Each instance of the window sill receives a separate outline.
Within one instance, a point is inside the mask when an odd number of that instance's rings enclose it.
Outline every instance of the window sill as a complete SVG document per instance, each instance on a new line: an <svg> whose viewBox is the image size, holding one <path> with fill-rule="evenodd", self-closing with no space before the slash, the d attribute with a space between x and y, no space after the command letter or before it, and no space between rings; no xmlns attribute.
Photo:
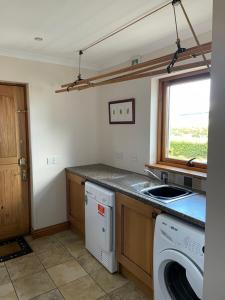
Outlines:
<svg viewBox="0 0 225 300"><path fill-rule="evenodd" d="M176 173L184 175L189 175L198 178L203 179L207 179L207 173L198 171L190 170L183 168L176 167L157 163L153 164L146 164L146 167L154 168L155 169L167 171Z"/></svg>

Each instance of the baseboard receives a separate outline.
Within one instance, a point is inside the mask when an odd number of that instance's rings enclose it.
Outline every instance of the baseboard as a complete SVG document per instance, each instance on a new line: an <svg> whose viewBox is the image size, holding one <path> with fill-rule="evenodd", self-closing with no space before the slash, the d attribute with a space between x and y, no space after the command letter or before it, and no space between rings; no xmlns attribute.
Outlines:
<svg viewBox="0 0 225 300"><path fill-rule="evenodd" d="M39 238L45 236L51 235L70 228L70 226L69 222L66 222L58 224L43 228L35 230L32 230L31 234L34 239Z"/></svg>

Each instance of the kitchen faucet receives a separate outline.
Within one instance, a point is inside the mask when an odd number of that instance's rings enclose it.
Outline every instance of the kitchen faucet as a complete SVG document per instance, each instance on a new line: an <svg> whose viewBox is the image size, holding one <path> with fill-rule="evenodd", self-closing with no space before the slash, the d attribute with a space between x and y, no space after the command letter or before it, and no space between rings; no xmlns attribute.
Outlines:
<svg viewBox="0 0 225 300"><path fill-rule="evenodd" d="M152 171L146 168L145 170L144 168L144 172L148 173L156 179L165 184L169 183L168 182L168 173L166 172L161 172L161 178Z"/></svg>

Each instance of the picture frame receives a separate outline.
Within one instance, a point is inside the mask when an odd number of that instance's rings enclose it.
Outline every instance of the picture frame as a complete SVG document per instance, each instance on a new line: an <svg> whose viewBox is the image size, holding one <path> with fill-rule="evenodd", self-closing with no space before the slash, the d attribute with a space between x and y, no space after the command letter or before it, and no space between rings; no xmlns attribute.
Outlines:
<svg viewBox="0 0 225 300"><path fill-rule="evenodd" d="M125 99L121 100L111 101L108 103L109 119L109 123L112 124L135 124L135 98L131 98L129 99Z"/></svg>

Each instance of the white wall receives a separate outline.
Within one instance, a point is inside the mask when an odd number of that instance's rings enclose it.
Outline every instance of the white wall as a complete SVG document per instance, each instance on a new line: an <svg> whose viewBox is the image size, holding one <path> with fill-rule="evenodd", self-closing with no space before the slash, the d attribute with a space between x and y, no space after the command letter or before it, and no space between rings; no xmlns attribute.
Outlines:
<svg viewBox="0 0 225 300"><path fill-rule="evenodd" d="M32 221L34 230L66 221L66 201L64 167L99 162L142 173L145 163L148 163L154 151L155 140L153 131L156 131L155 121L157 107L156 103L151 103L150 99L156 97L157 84L154 80L152 86L149 78L143 79L91 89L86 91L58 94L53 92L62 82L69 82L76 75L74 69L57 65L37 62L0 56L0 81L27 83L29 91L29 107L33 176L32 201ZM108 116L108 101L129 98L136 98L136 125L109 125ZM58 156L58 163L54 166L49 166L45 163L48 156ZM175 49L173 47L152 53L151 57L156 57ZM210 40L210 32L201 38L202 42ZM193 41L186 41L185 46L193 45ZM151 146L150 143L150 121L151 127ZM144 60L151 56L145 56Z"/></svg>
<svg viewBox="0 0 225 300"><path fill-rule="evenodd" d="M225 226L225 166L225 140L224 136L225 122L225 36L225 0L214 0L213 29L213 48L212 71L212 80L211 101L209 131L208 173L207 204L206 233L206 244L204 290L204 300L225 300L225 238L224 234Z"/></svg>
<svg viewBox="0 0 225 300"><path fill-rule="evenodd" d="M157 117L157 99L158 87L156 79L144 78L121 83L100 87L100 91L99 93L101 106L99 120L99 130L101 138L99 142L100 146L99 147L101 161L107 164L137 172L142 174L145 163L153 162L156 157L156 149ZM136 121L135 125L109 125L108 114L108 102L114 100L127 99L133 97L136 99ZM170 53L176 50L173 44L172 46L143 57L143 61ZM199 37L202 43L211 41L211 32L207 32ZM193 39L189 39L181 43L187 48L195 45ZM130 64L130 62L128 62L116 67L126 66Z"/></svg>
<svg viewBox="0 0 225 300"><path fill-rule="evenodd" d="M101 159L102 162L118 167L138 172L143 172L144 164L149 161L149 148L150 144L149 140L150 134L150 102L151 84L150 79L140 79L133 82L131 81L109 86L103 87L100 90L100 95L101 107L99 119L99 130L101 133L100 147ZM114 100L127 99L130 98L136 98L136 120L135 124L117 125L109 125L108 106L108 102Z"/></svg>
<svg viewBox="0 0 225 300"><path fill-rule="evenodd" d="M66 221L66 203L65 180L64 167L83 164L94 163L98 161L97 142L97 118L98 108L97 89L93 89L88 91L58 94L54 93L55 89L59 87L61 83L70 82L75 75L75 71L71 68L58 65L43 63L5 57L0 57L0 81L5 81L27 83L29 92L29 111L32 160L33 183L32 194L32 221L34 229L40 228L60 223ZM53 166L46 165L46 157L56 155L58 159L58 163Z"/></svg>

